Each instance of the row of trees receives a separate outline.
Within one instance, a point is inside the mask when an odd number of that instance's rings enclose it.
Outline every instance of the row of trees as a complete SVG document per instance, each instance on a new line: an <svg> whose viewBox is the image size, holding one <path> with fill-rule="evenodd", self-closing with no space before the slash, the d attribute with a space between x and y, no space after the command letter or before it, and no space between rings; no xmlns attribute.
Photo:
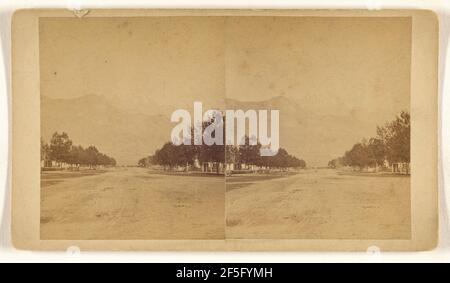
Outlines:
<svg viewBox="0 0 450 283"><path fill-rule="evenodd" d="M144 167L151 164L158 165L170 168L178 166L183 166L187 167L194 165L197 160L201 164L205 162L212 162L232 164L240 164L253 165L269 169L274 168L284 169L287 168L306 168L306 162L290 154L284 149L280 148L277 154L273 156L261 156L260 153L261 144L250 145L247 138L246 144L241 146L221 145L175 145L170 142L164 144L162 148L157 150L154 155L139 160L138 165Z"/></svg>
<svg viewBox="0 0 450 283"><path fill-rule="evenodd" d="M216 145L209 146L205 145L175 145L171 142L167 142L160 149L156 150L154 155L139 160L138 165L142 167L152 165L160 165L165 167L163 168L171 168L179 166L183 166L187 168L194 165L197 160L199 163L210 162L224 163L225 158L224 151L224 146Z"/></svg>
<svg viewBox="0 0 450 283"><path fill-rule="evenodd" d="M331 160L328 164L328 166L334 168L342 166L351 166L361 169L369 167L383 167L387 161L389 164L400 163L410 163L410 113L402 111L394 120L381 127L377 127L377 136L361 142L354 145L351 150L345 152L344 156Z"/></svg>
<svg viewBox="0 0 450 283"><path fill-rule="evenodd" d="M64 132L60 134L56 131L52 136L49 144L41 140L41 161L48 162L54 161L58 167L62 167L63 164L68 164L71 166L84 166L95 167L99 165L106 166L116 166L116 160L109 156L100 152L95 146L91 146L84 148L80 145L74 146L72 141L69 137L67 133Z"/></svg>
<svg viewBox="0 0 450 283"><path fill-rule="evenodd" d="M261 156L260 152L261 144L251 145L250 140L246 135L244 145L237 146L212 144L208 145L202 143L196 146L194 129L191 127L191 138L190 145L180 144L182 145L175 145L171 142L167 142L160 149L156 150L153 156L145 157L138 161L138 165L144 167L151 165L160 165L166 168L171 168L179 166L187 168L196 164L212 163L241 165L242 164L263 167L268 169L273 168L306 168L306 162L290 154L285 150L281 148L275 156ZM202 125L203 131L214 121L204 121ZM215 130L213 130L210 137L215 138ZM224 139L226 141L226 132ZM219 170L219 165L216 169Z"/></svg>
<svg viewBox="0 0 450 283"><path fill-rule="evenodd" d="M226 150L225 155L226 159L226 163L231 164L244 164L269 169L275 168L279 169L294 168L306 168L306 162L288 153L287 149L280 148L277 153L273 156L261 156L260 152L261 148L261 144L254 145L250 145L248 137L246 139L245 144L240 146L226 146Z"/></svg>

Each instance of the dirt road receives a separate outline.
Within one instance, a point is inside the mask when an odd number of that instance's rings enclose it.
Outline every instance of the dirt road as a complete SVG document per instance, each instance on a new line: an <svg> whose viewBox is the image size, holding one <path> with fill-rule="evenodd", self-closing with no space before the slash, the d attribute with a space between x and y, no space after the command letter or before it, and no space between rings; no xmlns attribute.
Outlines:
<svg viewBox="0 0 450 283"><path fill-rule="evenodd" d="M100 174L83 174L79 177L72 173L66 174L67 179L57 179L64 173L51 173L51 179L43 182L41 206L41 239L48 239L208 239L240 238L253 239L263 238L336 239L404 239L410 237L410 178L403 176L362 176L340 175L336 170L305 170L297 175L283 177L263 176L243 176L227 178L226 195L224 177L181 176L150 173L146 168L115 168Z"/></svg>
<svg viewBox="0 0 450 283"><path fill-rule="evenodd" d="M93 239L97 240L110 239L224 239L224 208L225 202L223 177L211 177L169 176L157 174L149 174L148 170L140 168L115 168L102 174L72 178L43 187L41 194L41 239Z"/></svg>
<svg viewBox="0 0 450 283"><path fill-rule="evenodd" d="M237 182L229 182L227 186L226 203L227 226L226 233L226 238L245 238L250 239L267 238L342 239L404 239L410 237L410 177L402 176L361 176L339 175L336 170L326 169L320 170L306 170L299 174L289 177L270 180Z"/></svg>

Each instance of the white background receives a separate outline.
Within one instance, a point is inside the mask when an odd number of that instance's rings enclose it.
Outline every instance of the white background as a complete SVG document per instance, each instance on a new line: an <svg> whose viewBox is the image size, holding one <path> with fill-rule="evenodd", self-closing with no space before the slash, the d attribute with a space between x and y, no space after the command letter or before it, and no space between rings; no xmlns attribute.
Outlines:
<svg viewBox="0 0 450 283"><path fill-rule="evenodd" d="M450 262L450 239L448 210L450 202L449 190L445 184L450 178L450 111L450 79L447 74L450 70L450 62L447 57L448 43L448 34L450 30L450 0L403 1L399 0L368 0L364 1L352 0L339 1L335 0L322 1L270 0L255 1L247 0L183 0L34 0L0 0L0 131L0 262L162 262L399 262L436 262ZM256 9L319 8L326 9L341 8L376 9L399 8L417 8L434 10L439 16L440 24L440 131L439 135L440 149L439 179L440 209L440 242L438 248L430 252L410 253L391 253L370 249L366 252L357 253L251 252L141 252L137 253L125 252L79 252L73 249L66 252L40 252L18 251L11 246L10 239L11 153L11 94L10 81L11 77L10 42L11 17L14 10L22 8L108 8L227 8Z"/></svg>

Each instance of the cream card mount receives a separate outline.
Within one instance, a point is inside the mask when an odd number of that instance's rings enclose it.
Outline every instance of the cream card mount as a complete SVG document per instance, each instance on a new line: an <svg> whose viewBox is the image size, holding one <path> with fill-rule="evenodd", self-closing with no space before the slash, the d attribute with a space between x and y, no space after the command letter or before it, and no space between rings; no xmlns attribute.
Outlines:
<svg viewBox="0 0 450 283"><path fill-rule="evenodd" d="M83 250L344 251L362 251L374 246L384 251L414 251L431 249L437 245L438 220L437 169L438 20L434 12L419 10L362 11L358 10L92 10L75 13L67 10L20 10L14 14L12 26L13 105L12 236L15 248L31 250L62 250L75 245ZM208 109L224 115L223 144L215 134L213 146L206 144L205 130L220 118L202 120ZM238 131L226 119L234 115L237 128L240 109L244 115L244 144L239 144ZM173 132L181 138L200 137L201 142L176 145ZM274 149L272 156L260 155L260 148ZM254 121L259 126L268 123L265 136L261 127L250 128ZM235 143L224 139L234 134ZM251 145L250 133L257 141Z"/></svg>

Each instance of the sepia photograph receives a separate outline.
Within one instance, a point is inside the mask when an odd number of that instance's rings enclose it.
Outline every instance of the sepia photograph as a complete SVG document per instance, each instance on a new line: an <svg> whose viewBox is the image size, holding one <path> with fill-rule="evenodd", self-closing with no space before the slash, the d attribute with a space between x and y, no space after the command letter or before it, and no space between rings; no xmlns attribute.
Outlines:
<svg viewBox="0 0 450 283"><path fill-rule="evenodd" d="M227 109L279 109L279 134L280 150L274 158L257 157L240 160L244 164L243 171L239 171L227 178L226 210L227 218L226 234L228 238L255 239L409 239L411 235L410 162L410 98L411 18L344 18L340 17L322 18L281 18L235 17L227 21L226 83Z"/></svg>
<svg viewBox="0 0 450 283"><path fill-rule="evenodd" d="M223 162L224 152L208 146L202 156L171 144L171 132L175 124L171 122L172 111L192 107L194 101L201 101L205 107L221 107L224 103L224 18L168 17L147 17L143 18L103 18L97 19L49 18L40 20L41 102L42 167L41 172L41 239L84 239L103 240L123 239L225 239L225 188L224 175L211 167Z"/></svg>
<svg viewBox="0 0 450 283"><path fill-rule="evenodd" d="M235 16L177 17L159 17L39 18L40 104L40 239L45 240L194 240L273 239L406 240L411 239L411 153L411 83L412 25L410 17L325 17Z"/></svg>

